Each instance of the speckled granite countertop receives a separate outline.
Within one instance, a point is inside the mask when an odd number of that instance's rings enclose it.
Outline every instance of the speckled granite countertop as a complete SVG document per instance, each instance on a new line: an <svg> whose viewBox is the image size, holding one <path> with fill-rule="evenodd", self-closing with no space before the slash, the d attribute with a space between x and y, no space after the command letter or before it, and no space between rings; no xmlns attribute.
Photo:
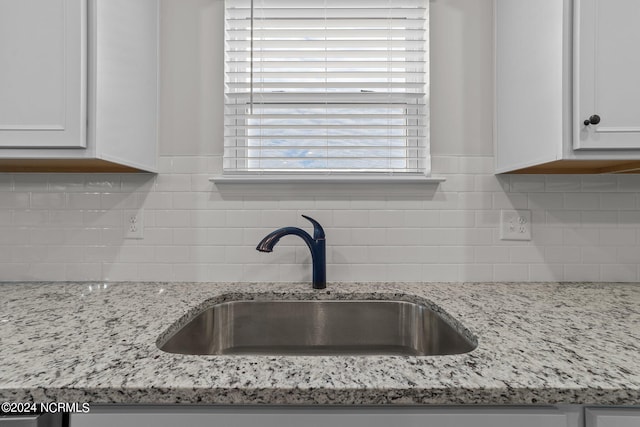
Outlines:
<svg viewBox="0 0 640 427"><path fill-rule="evenodd" d="M329 284L327 291L314 291L306 284L199 284L133 283L107 284L29 283L25 284L0 284L0 400L19 402L29 400L104 403L315 404L640 404L640 284ZM316 357L270 356L192 356L168 354L156 349L156 339L186 313L211 304L225 296L248 296L274 292L278 298L332 298L412 296L428 300L461 322L478 339L479 347L465 355L422 357L386 356L320 356Z"/></svg>

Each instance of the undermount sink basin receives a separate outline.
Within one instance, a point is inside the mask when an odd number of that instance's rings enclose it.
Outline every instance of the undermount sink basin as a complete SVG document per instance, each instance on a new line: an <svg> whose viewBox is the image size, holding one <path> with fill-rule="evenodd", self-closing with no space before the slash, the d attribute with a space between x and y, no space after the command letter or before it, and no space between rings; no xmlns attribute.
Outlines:
<svg viewBox="0 0 640 427"><path fill-rule="evenodd" d="M476 348L476 343L459 332L426 305L404 301L382 300L245 300L220 303L200 313L158 345L161 350L171 353L198 355L397 355L423 356L460 354L468 352Z"/></svg>

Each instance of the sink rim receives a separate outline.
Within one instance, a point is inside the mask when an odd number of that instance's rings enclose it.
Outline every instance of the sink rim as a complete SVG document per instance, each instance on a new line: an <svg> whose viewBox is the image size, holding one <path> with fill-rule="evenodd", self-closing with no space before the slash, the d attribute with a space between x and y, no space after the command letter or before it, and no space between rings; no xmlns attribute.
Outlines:
<svg viewBox="0 0 640 427"><path fill-rule="evenodd" d="M279 355L275 354L241 355L190 355L166 352L161 348L184 327L198 316L218 305L227 303L248 302L374 302L399 302L410 303L424 306L432 311L442 320L450 326L474 347L468 352L448 355L438 355L438 357L455 356L463 356L471 353L478 349L479 345L478 336L440 306L423 297L412 294L391 292L377 293L346 293L327 291L322 293L312 292L295 292L287 293L266 291L268 292L227 292L207 299L200 304L193 307L175 321L159 335L155 342L156 349L167 355L181 356L230 357L234 358L243 357L382 357L435 357L431 355L412 356L400 355L359 355L355 354L343 355Z"/></svg>

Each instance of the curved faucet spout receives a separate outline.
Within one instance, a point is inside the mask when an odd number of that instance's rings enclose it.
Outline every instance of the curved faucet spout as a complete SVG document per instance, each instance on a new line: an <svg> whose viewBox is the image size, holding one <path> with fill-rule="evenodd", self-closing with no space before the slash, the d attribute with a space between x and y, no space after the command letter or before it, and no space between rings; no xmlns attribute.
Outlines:
<svg viewBox="0 0 640 427"><path fill-rule="evenodd" d="M287 235L295 235L303 239L311 251L313 266L313 289L322 289L326 288L326 258L325 235L323 228L317 221L312 218L302 215L306 219L310 221L314 227L314 236L299 228L295 227L286 227L275 230L263 238L257 246L256 249L261 252L272 252L274 247L279 241L283 237Z"/></svg>

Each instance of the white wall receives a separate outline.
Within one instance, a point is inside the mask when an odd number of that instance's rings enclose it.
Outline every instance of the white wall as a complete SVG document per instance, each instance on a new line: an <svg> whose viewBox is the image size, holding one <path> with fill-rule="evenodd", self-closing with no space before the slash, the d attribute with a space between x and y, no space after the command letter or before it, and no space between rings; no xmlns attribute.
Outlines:
<svg viewBox="0 0 640 427"><path fill-rule="evenodd" d="M401 194L370 187L357 192L333 193L323 189L305 193L269 190L219 192L207 179L220 171L222 150L222 0L162 0L161 172L157 177L125 175L0 174L0 280L308 281L311 275L309 251L295 237L284 238L272 254L260 254L254 249L260 238L277 227L291 225L308 226L298 216L302 213L319 218L327 230L329 281L549 281L638 281L640 215L639 206L640 176L494 176L492 140L492 0L431 0L432 54L432 134L433 174L447 178L434 195ZM500 209L513 207L533 210L533 242L503 242L498 239L497 223ZM123 240L124 209L145 208L145 240Z"/></svg>

